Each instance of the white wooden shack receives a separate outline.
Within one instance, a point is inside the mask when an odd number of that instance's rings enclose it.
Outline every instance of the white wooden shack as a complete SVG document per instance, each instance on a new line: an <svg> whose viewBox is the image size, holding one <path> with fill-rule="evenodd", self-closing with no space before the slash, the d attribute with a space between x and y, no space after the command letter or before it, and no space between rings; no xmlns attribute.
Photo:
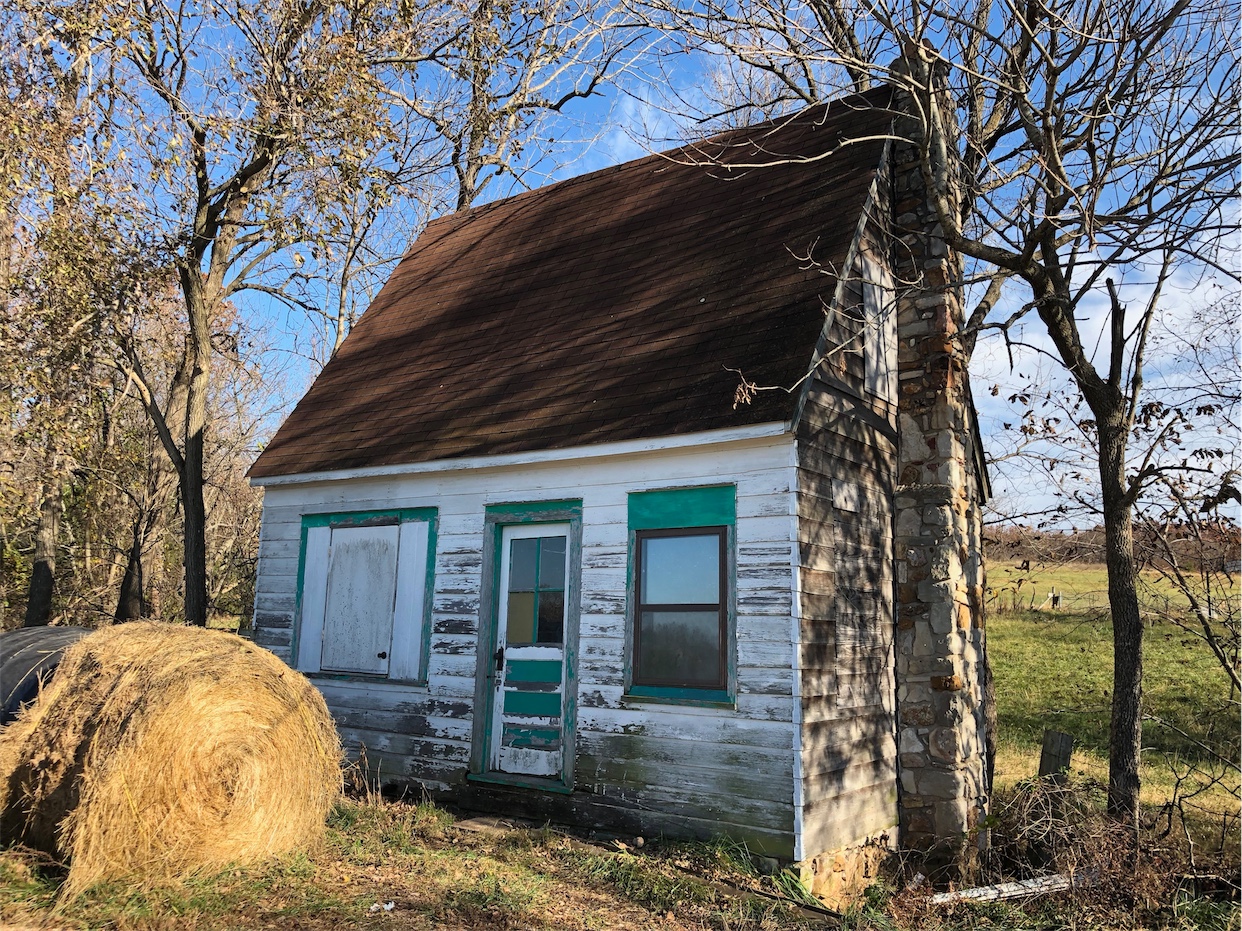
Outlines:
<svg viewBox="0 0 1242 931"><path fill-rule="evenodd" d="M361 748L382 785L419 785L469 806L650 836L732 836L757 853L824 867L826 853L903 830L903 842L927 846L968 833L986 802L979 502L986 488L956 330L961 320L958 261L935 236L912 152L894 137L893 91L883 88L433 221L251 470L265 491L254 637L311 677L327 698L347 747Z"/></svg>

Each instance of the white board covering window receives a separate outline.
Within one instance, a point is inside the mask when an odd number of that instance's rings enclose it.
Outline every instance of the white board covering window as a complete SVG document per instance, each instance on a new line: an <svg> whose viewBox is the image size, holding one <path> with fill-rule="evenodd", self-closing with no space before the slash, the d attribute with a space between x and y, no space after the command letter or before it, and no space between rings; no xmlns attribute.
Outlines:
<svg viewBox="0 0 1242 931"><path fill-rule="evenodd" d="M897 310L892 276L886 264L875 260L872 256L864 255L861 260L865 327L864 350L867 389L874 396L895 403L897 396Z"/></svg>
<svg viewBox="0 0 1242 931"><path fill-rule="evenodd" d="M304 672L379 677L405 681L422 681L426 637L427 593L430 584L434 511L333 515L310 515L304 518L301 583L301 607L297 649L297 668Z"/></svg>

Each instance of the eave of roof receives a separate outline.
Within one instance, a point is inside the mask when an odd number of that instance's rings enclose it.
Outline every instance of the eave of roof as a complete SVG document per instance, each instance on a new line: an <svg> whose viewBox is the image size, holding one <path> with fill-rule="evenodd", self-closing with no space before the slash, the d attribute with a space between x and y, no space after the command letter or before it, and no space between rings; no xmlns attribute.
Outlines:
<svg viewBox="0 0 1242 931"><path fill-rule="evenodd" d="M793 432L789 423L777 422L722 429L670 437L653 437L549 450L536 450L514 453L362 467L353 469L300 473L251 478L252 485L267 488L418 475L458 471L500 470L531 465L598 462L604 460L632 460L672 452L713 448L722 456L728 456L739 449L772 445L778 441L792 444Z"/></svg>
<svg viewBox="0 0 1242 931"><path fill-rule="evenodd" d="M797 395L786 392L806 373L845 257L879 163L891 120L886 87L690 146L609 168L434 221L416 241L358 324L250 470L256 478L565 448L790 420ZM739 375L768 387L750 403L735 404Z"/></svg>

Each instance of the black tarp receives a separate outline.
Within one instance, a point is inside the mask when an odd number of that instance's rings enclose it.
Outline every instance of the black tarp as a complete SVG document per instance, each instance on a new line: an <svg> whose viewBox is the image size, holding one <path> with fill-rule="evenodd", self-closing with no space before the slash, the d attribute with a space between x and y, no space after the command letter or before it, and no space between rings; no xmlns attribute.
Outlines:
<svg viewBox="0 0 1242 931"><path fill-rule="evenodd" d="M50 677L59 663L64 650L90 631L80 627L45 627L19 629L0 633L0 726L7 724L16 717L23 704L30 702L37 696L41 683Z"/></svg>

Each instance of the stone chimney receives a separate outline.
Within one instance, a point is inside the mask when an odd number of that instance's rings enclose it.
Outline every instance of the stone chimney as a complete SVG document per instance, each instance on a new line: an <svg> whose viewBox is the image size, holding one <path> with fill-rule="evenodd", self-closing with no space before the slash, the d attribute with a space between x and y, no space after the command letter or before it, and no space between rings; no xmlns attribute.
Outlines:
<svg viewBox="0 0 1242 931"><path fill-rule="evenodd" d="M893 66L898 109L908 115L897 120L898 141L893 148L893 199L896 232L895 269L898 280L899 401L898 480L895 497L895 546L897 581L896 679L897 683L900 824L903 845L929 851L932 864L968 873L987 835L976 827L987 808L990 789L990 678L985 651L981 507L987 484L978 447L961 330L964 322L961 258L946 246L922 168L919 142L924 136L921 114L939 91L935 52L912 43ZM951 104L940 111L952 115Z"/></svg>

